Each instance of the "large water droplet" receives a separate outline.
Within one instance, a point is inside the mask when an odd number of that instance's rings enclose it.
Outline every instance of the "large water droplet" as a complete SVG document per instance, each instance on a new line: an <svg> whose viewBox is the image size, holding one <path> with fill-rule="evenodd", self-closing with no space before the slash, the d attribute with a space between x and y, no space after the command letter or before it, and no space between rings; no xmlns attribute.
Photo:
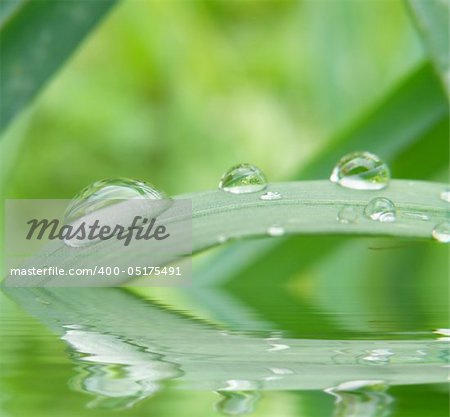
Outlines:
<svg viewBox="0 0 450 417"><path fill-rule="evenodd" d="M260 169L253 165L247 164L239 164L228 170L222 177L219 184L219 189L235 194L253 193L264 190L267 186L267 181L265 175Z"/></svg>
<svg viewBox="0 0 450 417"><path fill-rule="evenodd" d="M142 181L123 178L107 179L97 181L86 187L77 194L66 209L64 217L65 224L73 226L74 231L83 221L88 226L96 220L102 220L101 225L111 226L113 227L118 224L125 227L129 226L128 221L131 223L133 217L137 215L144 216L148 218L155 217L160 214L170 206L171 200L151 185ZM63 240L68 246L75 247L85 246L96 242L99 240L93 240L72 238ZM120 205L119 204L129 200L151 201L151 206L150 204L130 206L126 211L112 210ZM142 210L137 213L136 210Z"/></svg>
<svg viewBox="0 0 450 417"><path fill-rule="evenodd" d="M269 235L274 237L281 236L285 234L285 230L282 226L278 225L273 225L269 227L268 226L267 232Z"/></svg>
<svg viewBox="0 0 450 417"><path fill-rule="evenodd" d="M278 192L275 192L269 191L260 196L261 201L262 200L269 201L274 200L278 200L282 199L282 195Z"/></svg>
<svg viewBox="0 0 450 417"><path fill-rule="evenodd" d="M371 200L367 205L365 209L364 214L371 219L376 221L383 222L392 222L396 221L396 209L394 203L390 200L386 198L382 197L378 197Z"/></svg>
<svg viewBox="0 0 450 417"><path fill-rule="evenodd" d="M440 193L440 199L446 202L450 203L450 189L448 188L446 189Z"/></svg>
<svg viewBox="0 0 450 417"><path fill-rule="evenodd" d="M449 243L450 241L450 222L446 221L435 226L432 232L432 234L433 238L442 243Z"/></svg>
<svg viewBox="0 0 450 417"><path fill-rule="evenodd" d="M388 185L390 178L390 171L387 165L377 156L368 152L353 152L342 157L332 171L330 178L331 181L347 188L365 190L379 190L384 188Z"/></svg>
<svg viewBox="0 0 450 417"><path fill-rule="evenodd" d="M337 215L337 220L342 224L352 224L356 223L358 219L358 215L357 211L354 207L350 206L343 206L339 211Z"/></svg>
<svg viewBox="0 0 450 417"><path fill-rule="evenodd" d="M116 204L119 200L140 199L145 199L160 200L166 198L164 194L156 189L151 185L142 181L123 178L105 179L94 182L80 191L73 199L67 208L64 216L66 224L109 205Z"/></svg>

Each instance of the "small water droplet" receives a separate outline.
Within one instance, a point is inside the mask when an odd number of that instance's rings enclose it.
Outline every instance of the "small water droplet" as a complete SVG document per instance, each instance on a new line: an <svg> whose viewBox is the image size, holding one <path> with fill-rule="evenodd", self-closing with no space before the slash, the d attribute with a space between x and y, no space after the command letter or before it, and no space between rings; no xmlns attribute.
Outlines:
<svg viewBox="0 0 450 417"><path fill-rule="evenodd" d="M387 165L378 156L368 152L353 152L342 157L332 171L330 178L331 181L347 188L363 190L379 190L384 188L388 185L390 178L390 171Z"/></svg>
<svg viewBox="0 0 450 417"><path fill-rule="evenodd" d="M273 374L278 375L285 375L294 374L294 373L291 369L287 368L269 368L269 369Z"/></svg>
<svg viewBox="0 0 450 417"><path fill-rule="evenodd" d="M403 213L402 213L404 217L407 217L425 221L429 221L429 217L425 214L421 213L404 211Z"/></svg>
<svg viewBox="0 0 450 417"><path fill-rule="evenodd" d="M432 234L433 238L442 243L449 243L450 241L450 222L445 221L435 226L432 232Z"/></svg>
<svg viewBox="0 0 450 417"><path fill-rule="evenodd" d="M40 297L36 297L35 300L41 304L48 305L50 305L50 302Z"/></svg>
<svg viewBox="0 0 450 417"><path fill-rule="evenodd" d="M274 200L278 200L282 199L282 195L278 192L275 192L269 191L264 194L260 196L261 201L262 200L269 201Z"/></svg>
<svg viewBox="0 0 450 417"><path fill-rule="evenodd" d="M107 179L97 181L81 190L72 200L65 212L64 217L64 221L66 225L73 225L74 231L78 223L86 220L86 226L89 226L89 216L128 200L151 200L156 203L150 207L146 206L145 217L154 217L158 215L170 206L171 200L151 185L142 181L123 178ZM86 246L97 242L99 240L93 240L72 238L63 240L67 246L75 247ZM105 214L103 217L106 222L111 221L110 216ZM122 219L115 219L121 221L120 224L125 227L129 225L122 223ZM114 227L117 223L111 225Z"/></svg>
<svg viewBox="0 0 450 417"><path fill-rule="evenodd" d="M396 209L394 203L390 200L386 198L382 197L378 197L371 200L367 205L365 209L364 214L371 219L375 221L384 222L392 222L396 221Z"/></svg>
<svg viewBox="0 0 450 417"><path fill-rule="evenodd" d="M278 225L273 225L269 227L268 226L267 233L270 235L268 236L276 237L281 236L285 234L285 230L282 226Z"/></svg>
<svg viewBox="0 0 450 417"><path fill-rule="evenodd" d="M267 181L265 175L260 169L253 165L244 163L235 166L228 170L222 177L219 184L219 189L230 193L237 194L252 193L264 190L267 186Z"/></svg>
<svg viewBox="0 0 450 417"><path fill-rule="evenodd" d="M358 215L357 211L354 207L350 206L343 206L339 211L337 215L337 220L342 224L352 224L356 223L358 219Z"/></svg>
<svg viewBox="0 0 450 417"><path fill-rule="evenodd" d="M217 237L217 242L221 244L226 242L229 239L224 235L220 235L218 236Z"/></svg>
<svg viewBox="0 0 450 417"><path fill-rule="evenodd" d="M446 202L450 203L450 189L448 188L446 189L440 193L440 199Z"/></svg>
<svg viewBox="0 0 450 417"><path fill-rule="evenodd" d="M368 354L363 356L362 361L371 365L384 365L389 363L390 361L390 357L394 355L394 354L391 350L387 349L374 349L367 352Z"/></svg>

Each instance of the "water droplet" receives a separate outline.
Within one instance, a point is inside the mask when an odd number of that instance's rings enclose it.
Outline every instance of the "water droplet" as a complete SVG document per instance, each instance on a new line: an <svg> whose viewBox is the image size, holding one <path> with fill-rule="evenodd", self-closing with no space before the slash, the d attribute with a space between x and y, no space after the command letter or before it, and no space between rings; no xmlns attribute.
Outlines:
<svg viewBox="0 0 450 417"><path fill-rule="evenodd" d="M368 152L353 152L342 157L332 171L330 178L331 181L347 188L363 190L379 190L384 188L388 185L390 178L390 171L387 165L377 156Z"/></svg>
<svg viewBox="0 0 450 417"><path fill-rule="evenodd" d="M445 221L435 226L432 232L432 234L433 238L442 243L449 243L450 241L450 222Z"/></svg>
<svg viewBox="0 0 450 417"><path fill-rule="evenodd" d="M276 237L281 236L285 234L285 230L282 226L278 225L273 225L269 227L268 226L267 233L271 236Z"/></svg>
<svg viewBox="0 0 450 417"><path fill-rule="evenodd" d="M251 193L264 190L267 186L267 181L264 174L260 169L253 165L247 164L239 164L228 170L222 177L219 184L219 189L230 193L237 194Z"/></svg>
<svg viewBox="0 0 450 417"><path fill-rule="evenodd" d="M64 215L64 221L67 226L73 226L73 231L84 221L87 227L96 220L104 220L99 224L113 227L119 224L124 227L128 226L127 222L130 216L143 215L148 218L154 217L160 214L170 206L171 200L151 185L142 181L124 178L106 179L97 181L86 187L75 196L67 208ZM153 205L146 204L141 207L135 206L127 208L126 213L113 212L112 207L117 208L118 204L129 200L151 201ZM72 238L63 240L65 244L72 247L86 246L98 242L98 239L93 240ZM136 212L139 208L141 212Z"/></svg>
<svg viewBox="0 0 450 417"><path fill-rule="evenodd" d="M269 369L273 374L278 375L285 375L294 374L294 373L291 369L287 368L269 368Z"/></svg>
<svg viewBox="0 0 450 417"><path fill-rule="evenodd" d="M75 330L83 330L84 328L84 326L83 325L75 324L66 324L68 325L63 325L64 328Z"/></svg>
<svg viewBox="0 0 450 417"><path fill-rule="evenodd" d="M375 349L368 351L367 354L363 356L362 361L363 363L367 363L371 365L385 365L389 363L390 361L390 357L394 355L394 354L391 350L387 349Z"/></svg>
<svg viewBox="0 0 450 417"><path fill-rule="evenodd" d="M428 221L429 219L429 217L425 214L421 213L404 211L403 213L402 213L404 217L417 219L418 220Z"/></svg>
<svg viewBox="0 0 450 417"><path fill-rule="evenodd" d="M392 222L396 221L396 209L394 203L390 200L386 198L382 197L378 197L371 200L367 205L364 212L365 215L375 221L384 222Z"/></svg>
<svg viewBox="0 0 450 417"><path fill-rule="evenodd" d="M274 200L278 200L282 199L282 195L278 192L273 192L269 191L259 197L261 198L259 199L267 201Z"/></svg>
<svg viewBox="0 0 450 417"><path fill-rule="evenodd" d="M82 189L73 199L67 208L64 216L66 224L85 216L100 209L117 203L117 200L142 199L147 199L160 200L166 198L164 194L157 190L151 185L142 181L123 178L107 179L97 181Z"/></svg>
<svg viewBox="0 0 450 417"><path fill-rule="evenodd" d="M446 189L440 193L440 199L446 202L450 203L450 189L448 188Z"/></svg>
<svg viewBox="0 0 450 417"><path fill-rule="evenodd" d="M217 242L221 244L225 243L228 239L225 235L219 235L217 238Z"/></svg>
<svg viewBox="0 0 450 417"><path fill-rule="evenodd" d="M339 211L337 215L337 219L340 223L345 224L352 224L356 223L358 219L358 215L357 211L354 207L350 206L343 206Z"/></svg>

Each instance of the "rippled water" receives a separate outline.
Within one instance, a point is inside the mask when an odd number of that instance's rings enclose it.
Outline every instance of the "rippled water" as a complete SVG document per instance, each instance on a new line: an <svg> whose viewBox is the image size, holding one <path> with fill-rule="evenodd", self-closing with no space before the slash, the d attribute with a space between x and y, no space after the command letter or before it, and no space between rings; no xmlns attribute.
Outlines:
<svg viewBox="0 0 450 417"><path fill-rule="evenodd" d="M248 303L228 291L210 288L170 289L156 293L151 299L124 289L7 289L2 304L2 416L45 417L59 416L74 417L115 415L112 410L123 416L210 416L251 414L256 416L355 417L441 417L448 416L448 393L447 389L449 344L444 332L428 327L422 313L414 318L404 304L398 311L373 308L369 318L363 306L349 304L347 313L331 313L315 304L296 301L281 289L260 289L261 296ZM446 306L432 305L425 308L425 317L432 318L444 314Z"/></svg>

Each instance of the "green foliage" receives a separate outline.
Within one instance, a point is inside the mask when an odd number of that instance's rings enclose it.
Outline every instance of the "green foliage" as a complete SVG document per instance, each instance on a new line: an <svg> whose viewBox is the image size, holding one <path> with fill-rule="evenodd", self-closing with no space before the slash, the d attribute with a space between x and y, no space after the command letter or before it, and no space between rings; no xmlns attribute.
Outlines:
<svg viewBox="0 0 450 417"><path fill-rule="evenodd" d="M410 7L415 18L418 28L422 35L429 49L430 55L435 66L447 91L450 92L450 46L449 42L450 36L449 27L450 3L446 0L409 0Z"/></svg>
<svg viewBox="0 0 450 417"><path fill-rule="evenodd" d="M86 35L92 29L115 2L114 0L94 1L55 1L10 0L1 2L0 13L0 46L1 54L0 67L1 79L0 88L2 96L0 103L0 130L4 129L11 120L26 106L73 52Z"/></svg>

